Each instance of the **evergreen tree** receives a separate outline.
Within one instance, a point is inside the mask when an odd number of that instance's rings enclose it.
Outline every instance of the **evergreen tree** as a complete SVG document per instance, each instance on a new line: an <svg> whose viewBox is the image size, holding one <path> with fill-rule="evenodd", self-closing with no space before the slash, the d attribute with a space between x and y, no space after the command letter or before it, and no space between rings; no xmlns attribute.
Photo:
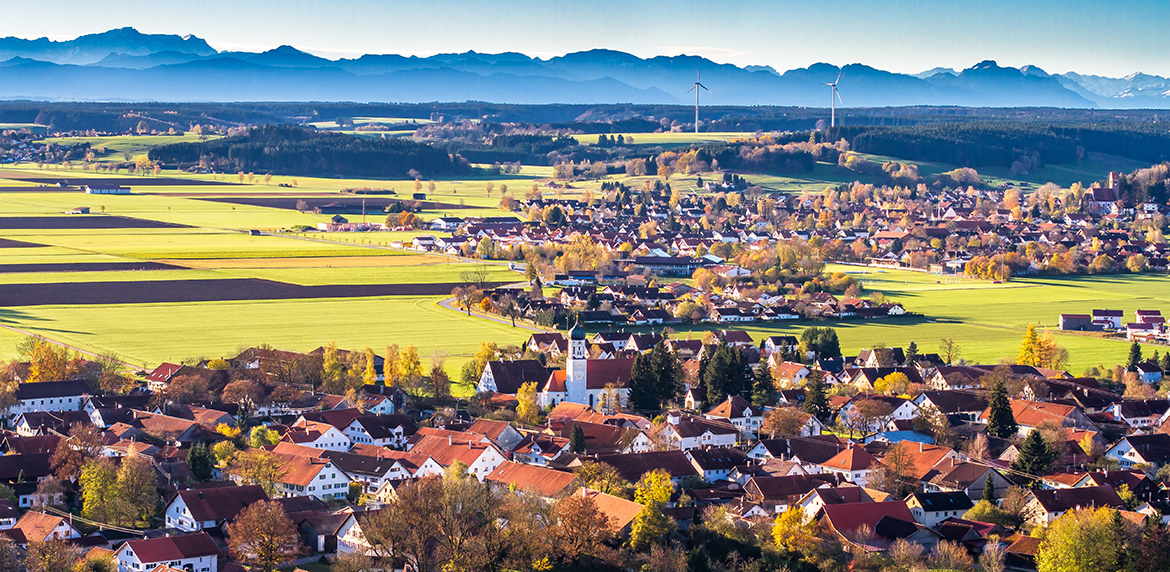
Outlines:
<svg viewBox="0 0 1170 572"><path fill-rule="evenodd" d="M1131 343L1126 366L1127 371L1136 372L1138 364L1142 363L1142 352L1140 344L1136 340Z"/></svg>
<svg viewBox="0 0 1170 572"><path fill-rule="evenodd" d="M1006 438L1015 434L1019 429L1018 425L1014 418L1007 395L1006 389L1002 381L998 381L992 388L989 410L987 432L995 437Z"/></svg>
<svg viewBox="0 0 1170 572"><path fill-rule="evenodd" d="M1038 430L1033 429L1028 434L1024 442L1020 447L1018 457L1011 463L1011 468L1027 475L1042 476L1049 473L1057 457L1056 453L1043 438Z"/></svg>
<svg viewBox="0 0 1170 572"><path fill-rule="evenodd" d="M744 391L746 384L746 366L741 352L725 343L720 343L705 372L703 381L707 387L707 400L711 403L718 403L724 401L730 395L739 395Z"/></svg>
<svg viewBox="0 0 1170 572"><path fill-rule="evenodd" d="M585 437L584 433L580 425L575 422L570 434L569 443L569 451L572 453L584 453L586 448Z"/></svg>
<svg viewBox="0 0 1170 572"><path fill-rule="evenodd" d="M646 354L640 354L635 357L628 382L630 402L635 409L657 409L659 405L657 389L658 383L657 373L654 369L651 356Z"/></svg>
<svg viewBox="0 0 1170 572"><path fill-rule="evenodd" d="M832 412L827 399L825 385L823 381L823 373L818 370L811 372L805 379L805 391L806 395L803 407L805 411L813 415L819 420L826 423L832 416Z"/></svg>
<svg viewBox="0 0 1170 572"><path fill-rule="evenodd" d="M1159 363L1159 365L1165 374L1170 375L1170 350L1167 353L1163 355Z"/></svg>
<svg viewBox="0 0 1170 572"><path fill-rule="evenodd" d="M1129 536L1126 532L1119 510L1113 510L1111 517L1110 527L1113 537L1113 546L1115 553L1113 568L1115 570L1122 571L1127 570L1127 564L1129 548Z"/></svg>
<svg viewBox="0 0 1170 572"><path fill-rule="evenodd" d="M908 367L913 367L917 363L919 356L918 348L915 342L911 341L904 352L905 360L905 365Z"/></svg>
<svg viewBox="0 0 1170 572"><path fill-rule="evenodd" d="M770 369L766 363L761 363L754 377L752 397L752 404L759 406L771 406L776 405L778 395Z"/></svg>
<svg viewBox="0 0 1170 572"><path fill-rule="evenodd" d="M189 450L186 461L195 477L199 481L206 481L210 479L212 475L212 471L215 461L210 449L204 444L199 444L194 446Z"/></svg>
<svg viewBox="0 0 1170 572"><path fill-rule="evenodd" d="M659 404L674 398L679 394L681 387L682 371L675 352L667 347L664 341L656 345L651 353L653 369L656 375L656 384L655 389L656 399Z"/></svg>
<svg viewBox="0 0 1170 572"><path fill-rule="evenodd" d="M990 503L995 504L996 500L994 489L993 471L989 471L985 481L981 499Z"/></svg>

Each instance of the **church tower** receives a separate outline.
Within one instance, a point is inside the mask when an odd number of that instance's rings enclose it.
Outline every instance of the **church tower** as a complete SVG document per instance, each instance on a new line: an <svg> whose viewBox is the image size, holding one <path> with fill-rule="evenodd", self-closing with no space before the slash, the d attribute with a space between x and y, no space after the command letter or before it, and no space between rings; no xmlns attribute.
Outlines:
<svg viewBox="0 0 1170 572"><path fill-rule="evenodd" d="M569 353L566 363L566 372L565 387L567 394L567 401L574 403L588 404L587 389L587 350L586 333L579 325L575 325L569 332Z"/></svg>

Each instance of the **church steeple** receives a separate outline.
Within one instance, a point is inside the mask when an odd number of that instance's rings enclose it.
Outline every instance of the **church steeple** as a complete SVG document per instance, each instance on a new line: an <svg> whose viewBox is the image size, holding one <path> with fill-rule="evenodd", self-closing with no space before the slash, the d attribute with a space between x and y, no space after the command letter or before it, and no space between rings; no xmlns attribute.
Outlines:
<svg viewBox="0 0 1170 572"><path fill-rule="evenodd" d="M569 331L569 354L566 361L566 376L565 383L568 401L575 403L587 403L587 349L586 332L576 323Z"/></svg>

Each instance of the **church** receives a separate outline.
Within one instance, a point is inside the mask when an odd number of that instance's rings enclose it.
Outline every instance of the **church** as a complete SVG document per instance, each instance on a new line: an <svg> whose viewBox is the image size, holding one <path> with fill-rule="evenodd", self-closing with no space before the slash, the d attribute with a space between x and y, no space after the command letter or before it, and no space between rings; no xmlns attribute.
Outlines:
<svg viewBox="0 0 1170 572"><path fill-rule="evenodd" d="M540 393L540 407L554 406L562 402L585 404L599 410L608 409L610 399L616 399L622 408L626 405L629 393L628 382L632 370L634 358L604 359L588 359L588 347L585 330L575 325L569 332L569 349L564 370L552 371Z"/></svg>

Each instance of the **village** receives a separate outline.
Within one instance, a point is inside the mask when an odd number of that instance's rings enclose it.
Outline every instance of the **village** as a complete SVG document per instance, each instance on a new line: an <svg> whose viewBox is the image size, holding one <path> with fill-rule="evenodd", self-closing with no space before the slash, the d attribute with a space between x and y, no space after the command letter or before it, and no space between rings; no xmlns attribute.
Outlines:
<svg viewBox="0 0 1170 572"><path fill-rule="evenodd" d="M26 551L62 539L95 557L111 556L120 570L210 572L240 569L226 554L248 512L268 501L301 548L280 553L280 563L385 555L383 514L425 481L463 478L554 506L580 498L605 526L605 543L664 541L693 527L774 530L789 518L809 534L856 554L889 555L916 544L924 553L971 559L997 558L1010 569L1034 570L1041 540L1035 535L1068 511L1109 508L1135 527L1170 520L1170 401L1157 390L1170 358L1139 359L1117 385L1031 365L964 363L958 356L877 345L854 356L842 356L832 328L809 327L803 335L755 339L741 331L713 332L702 340L673 339L661 334L586 333L579 325L564 333L534 334L521 349L488 345L466 373L476 385L475 399L457 402L406 353L348 352L329 345L304 354L256 346L234 357L195 364L163 364L143 374L142 384L81 362L75 379L14 383L0 457L0 476L11 497L0 501L0 533ZM103 467L121 476L136 469L149 477L154 501L120 527L104 521L93 473ZM652 501L629 493L658 476L666 485L665 497ZM38 363L13 363L7 373L20 381L36 376ZM653 517L668 525L646 528Z"/></svg>

